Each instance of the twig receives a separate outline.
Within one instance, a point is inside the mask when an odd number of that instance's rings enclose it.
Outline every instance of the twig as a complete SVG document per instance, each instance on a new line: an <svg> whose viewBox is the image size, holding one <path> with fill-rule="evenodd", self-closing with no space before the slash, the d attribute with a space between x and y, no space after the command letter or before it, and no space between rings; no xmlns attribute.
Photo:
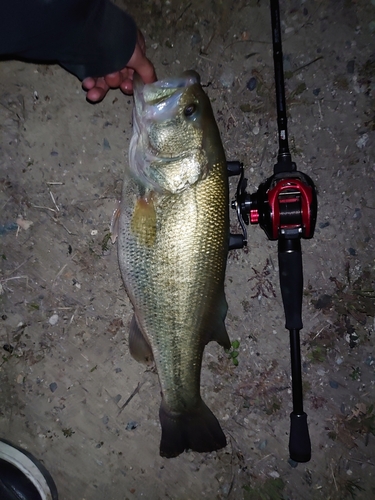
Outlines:
<svg viewBox="0 0 375 500"><path fill-rule="evenodd" d="M264 44L269 44L272 42L266 41L265 41L249 39L250 40L236 40L232 42L225 47L222 52L223 53L230 47L236 44L241 43L250 43L257 44L255 43Z"/></svg>
<svg viewBox="0 0 375 500"><path fill-rule="evenodd" d="M137 387L136 387L128 398L120 409L118 413L118 417L124 409L129 403L135 395L139 392L140 388L143 384L142 382L142 384L138 382Z"/></svg>
<svg viewBox="0 0 375 500"><path fill-rule="evenodd" d="M3 210L8 203L12 198L13 197L9 197L8 199L1 208L1 212Z"/></svg>
<svg viewBox="0 0 375 500"><path fill-rule="evenodd" d="M71 317L70 321L69 322L69 326L71 325L78 310L78 308L77 306L74 312Z"/></svg>
<svg viewBox="0 0 375 500"><path fill-rule="evenodd" d="M327 326L323 326L319 331L313 338L312 341L314 341L326 327Z"/></svg>
<svg viewBox="0 0 375 500"><path fill-rule="evenodd" d="M53 193L52 194L51 190L49 190L50 196L55 206L57 211L59 212L60 210L56 203Z"/></svg>
<svg viewBox="0 0 375 500"><path fill-rule="evenodd" d="M176 23L180 20L190 7L191 7L192 3L190 2L183 11L180 15L176 20Z"/></svg>
<svg viewBox="0 0 375 500"><path fill-rule="evenodd" d="M335 486L337 492L338 490L338 488L334 473L332 465L331 466L331 470L333 479Z"/></svg>
<svg viewBox="0 0 375 500"><path fill-rule="evenodd" d="M294 74L305 68L321 59L323 59L323 56L319 56L314 59L303 65L292 71L292 74Z"/></svg>
<svg viewBox="0 0 375 500"><path fill-rule="evenodd" d="M28 280L28 276L24 275L25 276L20 276L5 278L0 280L1 283L5 283L12 280L21 279L26 279L27 282Z"/></svg>
<svg viewBox="0 0 375 500"><path fill-rule="evenodd" d="M30 205L34 208L48 210L53 212L56 213L56 210L52 208L43 206L40 206L32 204Z"/></svg>
<svg viewBox="0 0 375 500"><path fill-rule="evenodd" d="M54 286L56 282L56 281L63 272L67 266L69 264L64 264L64 265L57 274L53 281L52 287L53 286Z"/></svg>
<svg viewBox="0 0 375 500"><path fill-rule="evenodd" d="M200 48L200 54L207 55L208 55L207 51L213 40L216 34L215 30L214 30L206 46Z"/></svg>
<svg viewBox="0 0 375 500"><path fill-rule="evenodd" d="M7 274L7 276L9 276L19 269L31 259L32 258L31 256L29 257L24 261L20 264L14 269Z"/></svg>
<svg viewBox="0 0 375 500"><path fill-rule="evenodd" d="M57 219L57 217L52 217L52 220L56 223L60 225L66 230L69 235L72 235L73 234L62 222Z"/></svg>

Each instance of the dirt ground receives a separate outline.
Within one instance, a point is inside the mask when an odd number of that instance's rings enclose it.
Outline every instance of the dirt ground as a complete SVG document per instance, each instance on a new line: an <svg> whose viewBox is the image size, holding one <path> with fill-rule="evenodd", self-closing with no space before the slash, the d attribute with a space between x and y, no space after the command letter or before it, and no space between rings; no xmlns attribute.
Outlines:
<svg viewBox="0 0 375 500"><path fill-rule="evenodd" d="M0 62L0 348L0 435L29 449L45 463L55 480L62 500L141 499L346 499L375 497L375 415L374 380L375 280L374 243L375 177L375 55L374 50L375 0L286 0L281 7L284 59L291 154L299 169L311 176L317 186L319 209L315 238L302 242L305 275L302 341L304 389L312 446L312 461L302 465L288 460L289 415L291 408L289 345L278 282L277 243L269 242L260 227L249 227L249 249L230 252L225 289L229 306L227 329L232 341L239 341L237 367L232 356L213 343L206 348L201 382L203 397L220 421L229 441L225 449L210 454L186 453L172 460L159 457L159 386L156 374L133 361L128 351L127 338L132 309L124 291L118 267L116 247L108 241L110 218L120 194L131 132L132 99L114 90L98 105L88 104L78 81L59 67L8 61ZM149 53L160 78L178 74L185 69L197 69L213 105L228 159L244 161L251 193L271 174L278 150L269 5L267 1L212 1L142 0L128 7L145 35ZM232 231L240 230L232 210ZM237 180L231 179L231 195L233 199Z"/></svg>

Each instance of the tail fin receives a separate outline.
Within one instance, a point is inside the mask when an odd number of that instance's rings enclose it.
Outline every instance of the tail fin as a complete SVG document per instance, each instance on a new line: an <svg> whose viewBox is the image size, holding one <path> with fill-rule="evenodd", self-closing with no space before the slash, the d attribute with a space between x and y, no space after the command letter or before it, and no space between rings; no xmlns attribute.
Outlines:
<svg viewBox="0 0 375 500"><path fill-rule="evenodd" d="M217 419L211 411L202 400L194 409L186 413L180 414L172 413L163 400L160 407L159 414L162 429L162 433L160 447L160 456L168 458L175 457L189 449L199 452L208 452L217 450L227 446L226 438Z"/></svg>

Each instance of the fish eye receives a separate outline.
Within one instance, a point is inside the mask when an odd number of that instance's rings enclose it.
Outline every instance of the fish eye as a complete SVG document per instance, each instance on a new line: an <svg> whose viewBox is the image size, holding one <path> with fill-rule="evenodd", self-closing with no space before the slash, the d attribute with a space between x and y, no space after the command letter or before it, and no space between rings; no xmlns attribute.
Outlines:
<svg viewBox="0 0 375 500"><path fill-rule="evenodd" d="M197 109L197 107L195 103L192 103L188 105L184 108L184 114L186 117L190 117L194 114Z"/></svg>

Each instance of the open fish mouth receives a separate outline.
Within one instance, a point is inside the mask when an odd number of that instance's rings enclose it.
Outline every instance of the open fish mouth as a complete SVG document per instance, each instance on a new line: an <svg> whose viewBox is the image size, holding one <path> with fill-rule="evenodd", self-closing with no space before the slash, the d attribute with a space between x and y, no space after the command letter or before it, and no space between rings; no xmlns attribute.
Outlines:
<svg viewBox="0 0 375 500"><path fill-rule="evenodd" d="M186 88L195 84L200 84L200 75L194 71L186 71L181 76L157 81L151 84L144 84L138 74L134 76L133 91L135 103L135 108L134 119L140 127L140 120L153 121L164 121L171 117L178 104L180 98Z"/></svg>

